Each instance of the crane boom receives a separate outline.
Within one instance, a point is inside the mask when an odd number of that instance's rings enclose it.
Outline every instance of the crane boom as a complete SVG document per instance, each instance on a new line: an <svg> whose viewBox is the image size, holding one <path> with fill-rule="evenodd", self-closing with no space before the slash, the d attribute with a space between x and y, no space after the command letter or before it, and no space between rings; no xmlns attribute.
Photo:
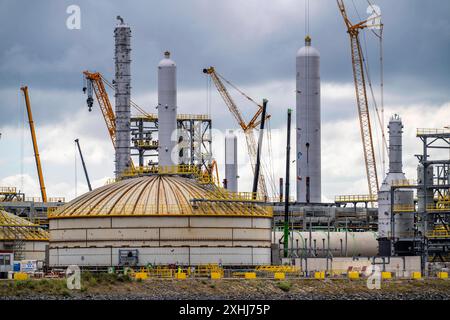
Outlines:
<svg viewBox="0 0 450 320"><path fill-rule="evenodd" d="M42 200L44 203L47 202L47 197L45 185L42 170L40 158L37 141L34 124L31 107L28 91L28 87L24 85L21 89L24 94L25 101L28 117L30 129L36 164L38 176L39 181Z"/></svg>
<svg viewBox="0 0 450 320"><path fill-rule="evenodd" d="M87 103L90 112L92 107L93 102L92 95L92 91L94 91L102 113L114 148L116 147L116 124L115 120L116 118L106 90L104 84L105 81L102 75L98 72L93 73L88 71L84 71L83 73L87 81L87 90L88 96ZM133 161L130 158L130 163L131 171L134 172L135 168Z"/></svg>
<svg viewBox="0 0 450 320"><path fill-rule="evenodd" d="M115 149L116 140L115 131L115 115L107 94L105 87L103 83L101 74L98 72L92 73L85 70L83 73L88 81L88 104L89 110L91 110L93 101L92 97L90 95L91 85L94 91L106 124L112 143Z"/></svg>
<svg viewBox="0 0 450 320"><path fill-rule="evenodd" d="M84 159L79 143L79 139L78 138L74 140L77 146L80 156L80 157L84 171L86 179L88 186L89 191L92 191L92 187L90 181L86 166Z"/></svg>
<svg viewBox="0 0 450 320"><path fill-rule="evenodd" d="M363 61L363 55L359 39L359 31L367 27L367 20L361 22L353 25L348 18L343 0L336 0L341 14L347 27L347 31L350 37L350 42L352 61L353 74L354 80L359 119L366 169L369 190L369 194L372 196L377 197L379 187L377 173L370 117L368 103Z"/></svg>
<svg viewBox="0 0 450 320"><path fill-rule="evenodd" d="M257 142L256 142L253 129L260 121L256 121L258 117L262 112L262 106L258 105L259 107L258 111L248 124L244 120L242 114L219 77L218 73L215 71L214 67L210 67L203 70L204 73L210 75L216 87L230 111L237 121L240 126L243 130L245 135L251 166L254 173L255 173L257 150ZM267 189L264 176L260 171L258 181L258 188L263 197L267 197ZM248 98L252 102L256 103L254 100L247 96L228 81L224 79L224 80L238 90L242 94ZM265 118L271 117L269 115Z"/></svg>

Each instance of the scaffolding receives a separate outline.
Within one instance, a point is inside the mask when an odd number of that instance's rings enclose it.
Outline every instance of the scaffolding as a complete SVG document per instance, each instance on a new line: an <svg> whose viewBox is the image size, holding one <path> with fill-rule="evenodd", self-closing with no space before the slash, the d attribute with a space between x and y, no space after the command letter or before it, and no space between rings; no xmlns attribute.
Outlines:
<svg viewBox="0 0 450 320"><path fill-rule="evenodd" d="M211 117L205 115L183 114L177 114L177 128L178 130L177 137L179 149L179 163L189 165L198 165L208 169L212 159ZM138 157L139 167L158 165L158 150L159 144L157 139L158 129L158 118L157 114L147 114L149 115L135 116L131 116L131 144L132 156Z"/></svg>
<svg viewBox="0 0 450 320"><path fill-rule="evenodd" d="M402 255L405 247L400 243L411 243L408 254L415 255L420 255L422 259L422 273L428 274L428 262L439 260L448 261L449 257L448 253L450 248L450 178L450 131L446 129L426 129L422 128L417 130L416 136L422 141L422 154L416 155L419 161L420 168L417 180L397 181L391 185L391 205L393 213L391 217L391 251L393 255ZM400 189L413 189L422 195L414 206L399 206L393 204L394 191ZM396 234L395 225L395 216L400 213L406 213L414 215L414 236L408 235ZM449 155L439 159L433 159L436 155L431 152L440 151L443 155L447 149Z"/></svg>

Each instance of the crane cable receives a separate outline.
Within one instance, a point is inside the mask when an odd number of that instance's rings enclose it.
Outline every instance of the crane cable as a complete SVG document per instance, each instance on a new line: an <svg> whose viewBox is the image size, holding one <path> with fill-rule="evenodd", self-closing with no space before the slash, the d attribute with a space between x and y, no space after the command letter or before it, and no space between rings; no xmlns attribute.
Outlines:
<svg viewBox="0 0 450 320"><path fill-rule="evenodd" d="M130 105L143 115L149 118L153 118L155 117L148 113L140 107L133 101L130 98ZM101 80L106 84L112 89L114 90L115 89L112 83L111 83L102 76L104 75L101 75Z"/></svg>
<svg viewBox="0 0 450 320"><path fill-rule="evenodd" d="M381 116L378 106L373 89L370 73L368 50L367 49L367 43L365 33L365 29L362 29L363 33L364 48L363 49L364 52L363 57L363 66L367 76L367 79L376 116L377 124L380 126L382 138L381 142L382 146L378 145L378 153L380 158L382 158L382 164L383 176L385 169L385 153L388 149L387 143L385 135L384 120L384 102L383 89L381 89ZM380 87L383 88L384 87L383 72L383 65L382 36L383 26L381 23L380 28L380 35L371 29L374 35L379 39L380 51ZM352 0L352 4L360 22L362 19L359 13L353 0ZM373 8L373 5L367 0L366 0L370 7ZM378 131L375 131L377 136L378 141ZM382 152L379 152L381 148Z"/></svg>
<svg viewBox="0 0 450 320"><path fill-rule="evenodd" d="M271 187L273 195L276 196L277 194L275 181L274 176L274 171L273 166L271 166L271 170L268 169L267 165L263 159L260 159L261 168L264 176L268 178L270 187ZM236 86L216 71L217 76L237 91L248 100L255 104L256 105L261 108L261 105L259 104L253 99L246 94ZM271 130L269 126L267 130L268 135ZM268 122L270 118L266 117L266 121ZM255 128L254 128L252 129L259 130ZM264 146L261 146L261 150L262 148ZM270 143L271 145L271 141L270 139Z"/></svg>

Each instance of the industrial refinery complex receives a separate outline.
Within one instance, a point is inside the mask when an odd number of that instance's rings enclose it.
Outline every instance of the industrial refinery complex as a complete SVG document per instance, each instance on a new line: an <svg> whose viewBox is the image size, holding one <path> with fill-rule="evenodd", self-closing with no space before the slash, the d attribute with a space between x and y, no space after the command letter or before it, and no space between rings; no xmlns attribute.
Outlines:
<svg viewBox="0 0 450 320"><path fill-rule="evenodd" d="M33 88L23 85L20 89L26 109L42 198L29 198L15 186L0 186L0 274L3 279L22 279L62 275L75 266L82 271L111 273L123 272L140 279L159 278L183 279L203 276L211 279L232 278L259 278L364 279L378 272L383 280L398 279L447 279L450 265L450 130L446 128L417 128L416 136L422 152L416 155L405 154L403 149L404 125L401 114L391 114L382 134L388 165L382 177L378 175L373 138L375 129L369 111L369 87L359 35L372 21L354 23L348 18L344 1L336 1L344 22L342 32L348 31L354 84L367 181L360 189L369 191L355 195L336 195L333 202L322 202L322 146L326 143L321 136L321 75L320 52L314 45L314 35L306 35L303 46L291 54L295 62L296 104L294 109L282 108L283 117L287 122L285 162L275 164L285 169L285 176L273 178L266 163L267 123L271 117L270 99L253 99L227 79L212 65L198 71L214 85L237 125L226 132L222 141L213 141L211 132L217 120L206 114L182 114L178 112L176 52L162 51L159 64L148 68L157 74L157 113L150 113L133 102L133 26L126 16L118 16L114 32L114 79L111 83L98 71L82 70L84 95L87 105L86 112L99 107L107 127L98 129L108 131L115 153L113 178L101 187L92 189L88 164L84 162L82 145L77 138L76 143L89 191L71 200L48 197L39 152L39 124L33 120L33 113L39 113L39 107L33 104ZM251 190L243 190L239 183L238 143L246 144L253 178ZM254 116L247 122L229 90L234 89L256 107ZM405 157L416 159L417 175L407 177L402 169ZM213 156L212 144L225 150L223 160ZM219 180L218 162L224 167L224 178ZM242 132L245 140L238 139L237 131ZM295 162L295 173L290 170L291 162ZM431 151L438 149L442 158Z"/></svg>

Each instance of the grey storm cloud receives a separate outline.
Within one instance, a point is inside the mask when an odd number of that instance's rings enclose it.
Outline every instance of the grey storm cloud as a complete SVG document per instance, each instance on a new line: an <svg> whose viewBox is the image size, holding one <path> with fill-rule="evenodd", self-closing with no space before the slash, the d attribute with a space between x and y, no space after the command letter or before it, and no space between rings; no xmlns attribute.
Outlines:
<svg viewBox="0 0 450 320"><path fill-rule="evenodd" d="M217 1L196 0L138 1L49 1L2 0L0 4L1 37L0 56L0 90L2 97L0 112L12 114L17 103L17 92L21 84L29 84L32 96L36 90L44 97L54 92L67 93L67 99L38 101L46 106L36 116L39 121L53 121L83 105L81 72L86 69L100 71L110 80L113 76L113 30L116 23L115 17L120 14L132 28L132 51L133 95L156 90L156 66L164 50L170 50L179 67L178 80L180 89L205 89L205 78L201 71L203 67L212 65L241 87L279 80L294 80L295 53L302 45L305 32L304 19L304 1L241 1L237 0ZM445 0L427 2L418 0L372 1L381 7L385 27L384 46L386 92L439 104L448 99L450 42L449 2ZM321 51L321 78L327 82L352 82L349 41L342 20L334 0L311 0L311 33L313 44ZM66 8L73 3L81 7L81 30L68 30L65 24L67 17ZM366 16L367 1L354 0L345 2L353 20L357 22L356 7L362 18ZM368 32L365 37L372 60L376 59L377 42ZM1 116L0 124L15 123L17 119ZM270 91L265 95L270 99Z"/></svg>

